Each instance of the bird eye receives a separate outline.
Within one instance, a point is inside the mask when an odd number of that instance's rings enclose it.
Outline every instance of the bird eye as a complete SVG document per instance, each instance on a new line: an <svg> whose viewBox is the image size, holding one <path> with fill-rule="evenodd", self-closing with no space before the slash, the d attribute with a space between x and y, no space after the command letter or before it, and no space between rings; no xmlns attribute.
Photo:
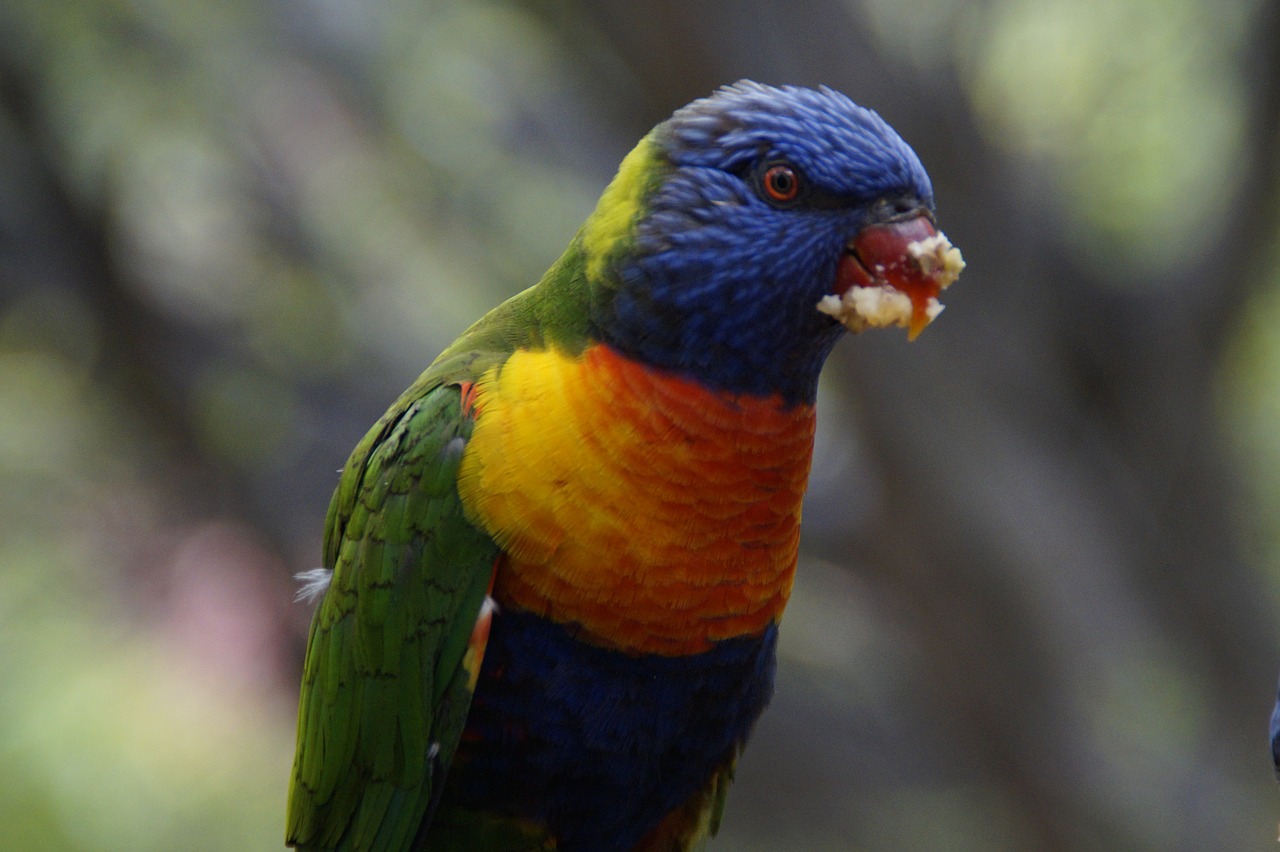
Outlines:
<svg viewBox="0 0 1280 852"><path fill-rule="evenodd" d="M793 169L785 164L775 164L768 167L763 174L761 181L763 189L769 200L781 203L791 202L798 196L800 188L800 179Z"/></svg>

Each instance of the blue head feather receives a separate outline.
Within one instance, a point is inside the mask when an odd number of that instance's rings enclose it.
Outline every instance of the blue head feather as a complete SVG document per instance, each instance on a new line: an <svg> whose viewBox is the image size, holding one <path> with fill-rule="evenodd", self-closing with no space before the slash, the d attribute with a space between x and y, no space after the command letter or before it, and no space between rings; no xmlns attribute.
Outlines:
<svg viewBox="0 0 1280 852"><path fill-rule="evenodd" d="M717 390L758 395L778 394L791 403L813 402L822 363L844 328L816 310L816 303L833 288L837 266L849 240L867 223L907 209L933 209L931 181L914 152L878 115L830 89L774 88L743 80L679 110L650 134L662 173L646 199L629 241L611 260L608 296L592 309L598 335L606 342L644 362L685 374ZM766 166L785 161L800 176L802 193L784 206L764 199L759 182Z"/></svg>

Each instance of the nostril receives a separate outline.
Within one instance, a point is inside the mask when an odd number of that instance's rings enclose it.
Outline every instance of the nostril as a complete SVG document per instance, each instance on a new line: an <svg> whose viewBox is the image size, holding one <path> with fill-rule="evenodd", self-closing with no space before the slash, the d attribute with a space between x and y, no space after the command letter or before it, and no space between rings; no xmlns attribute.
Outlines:
<svg viewBox="0 0 1280 852"><path fill-rule="evenodd" d="M898 221L919 215L922 209L920 201L913 196L907 195L905 196L893 196L883 197L877 201L873 209L873 217L874 221L889 222Z"/></svg>

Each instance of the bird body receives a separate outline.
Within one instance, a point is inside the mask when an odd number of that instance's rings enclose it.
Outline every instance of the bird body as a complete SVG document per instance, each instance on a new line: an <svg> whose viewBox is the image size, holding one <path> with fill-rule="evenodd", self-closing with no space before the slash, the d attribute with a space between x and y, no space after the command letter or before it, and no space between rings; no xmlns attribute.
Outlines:
<svg viewBox="0 0 1280 852"><path fill-rule="evenodd" d="M825 296L845 297L855 254L860 286L907 290L907 313L870 324L913 324L947 280L931 272L885 277L931 227L932 191L916 156L879 118L834 92L739 84L677 112L629 153L595 211L541 282L489 313L440 356L361 441L346 465L326 521L325 565L333 572L313 621L304 674L287 840L298 848L370 850L685 850L715 832L738 754L771 695L777 630L797 563L801 508L813 450L817 371L844 329L816 306Z"/></svg>

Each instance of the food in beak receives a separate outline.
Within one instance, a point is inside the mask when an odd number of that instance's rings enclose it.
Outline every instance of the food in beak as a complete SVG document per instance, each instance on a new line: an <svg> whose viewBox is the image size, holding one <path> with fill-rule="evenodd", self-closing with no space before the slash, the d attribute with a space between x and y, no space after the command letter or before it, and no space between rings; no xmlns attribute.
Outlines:
<svg viewBox="0 0 1280 852"><path fill-rule="evenodd" d="M818 310L835 318L855 333L870 327L904 327L908 329L908 340L913 340L944 309L937 296L958 278L965 265L960 251L940 232L935 229L929 217L923 214L906 220L867 226L852 239L838 266L835 292L824 297L817 305Z"/></svg>

